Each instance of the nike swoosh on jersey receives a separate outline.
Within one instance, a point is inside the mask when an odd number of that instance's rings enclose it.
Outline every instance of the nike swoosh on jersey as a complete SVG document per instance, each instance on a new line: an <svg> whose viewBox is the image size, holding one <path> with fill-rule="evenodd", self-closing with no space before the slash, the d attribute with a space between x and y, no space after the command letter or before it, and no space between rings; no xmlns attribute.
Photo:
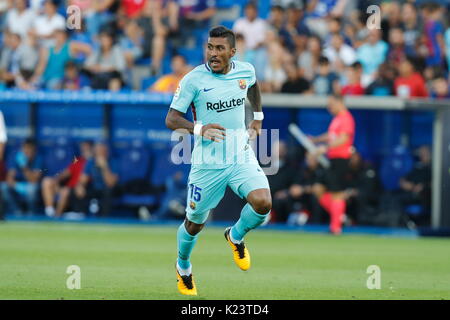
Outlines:
<svg viewBox="0 0 450 320"><path fill-rule="evenodd" d="M206 92L210 91L211 90L215 88L210 88L208 89L204 88L203 91Z"/></svg>

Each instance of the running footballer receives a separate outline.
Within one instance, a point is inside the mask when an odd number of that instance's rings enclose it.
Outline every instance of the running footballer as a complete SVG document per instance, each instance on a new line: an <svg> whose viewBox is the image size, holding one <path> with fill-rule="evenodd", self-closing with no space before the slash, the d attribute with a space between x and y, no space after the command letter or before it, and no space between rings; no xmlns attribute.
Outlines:
<svg viewBox="0 0 450 320"><path fill-rule="evenodd" d="M211 210L215 208L223 197L228 185L236 194L247 201L236 224L225 229L225 238L232 249L234 261L240 269L245 271L250 268L250 257L248 249L244 243L244 236L250 231L263 223L271 209L272 205L268 180L260 166L249 143L249 138L253 138L252 132L260 135L263 117L260 91L256 80L254 67L249 63L231 60L236 53L235 42L235 33L221 25L210 30L206 51L206 63L198 66L183 78L175 94L166 118L166 126L172 130L185 129L195 136L195 142L191 162L191 168L188 180L188 191L185 221L180 226L177 233L178 254L176 269L179 293L187 295L198 295L193 277L190 259L191 253ZM254 120L250 122L248 132L245 123L245 98L250 101L254 114ZM190 106L192 110L194 122L188 121L184 116Z"/></svg>

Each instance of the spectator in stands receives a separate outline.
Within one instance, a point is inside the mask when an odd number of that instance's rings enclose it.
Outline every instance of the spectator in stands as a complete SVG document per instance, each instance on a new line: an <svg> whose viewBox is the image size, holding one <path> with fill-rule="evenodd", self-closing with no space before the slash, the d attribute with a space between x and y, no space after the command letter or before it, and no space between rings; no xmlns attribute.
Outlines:
<svg viewBox="0 0 450 320"><path fill-rule="evenodd" d="M4 43L5 45L2 51L0 59L0 81L4 83L6 87L13 87L17 85L20 87L23 79L31 75L36 66L38 59L38 53L27 43L30 39L26 42L22 40L20 35L8 32L4 32Z"/></svg>
<svg viewBox="0 0 450 320"><path fill-rule="evenodd" d="M361 84L361 80L362 68L360 62L356 62L351 65L346 67L346 80L347 80L346 84L342 87L341 94L344 95L364 95L364 89Z"/></svg>
<svg viewBox="0 0 450 320"><path fill-rule="evenodd" d="M31 80L34 83L41 83L44 88L56 90L62 88L62 82L64 78L66 64L75 57L80 54L89 55L92 51L90 46L84 43L70 40L67 30L62 29L54 31L54 44L49 47L42 47L39 62Z"/></svg>
<svg viewBox="0 0 450 320"><path fill-rule="evenodd" d="M375 76L375 80L365 89L367 95L380 96L389 96L394 95L394 87L395 71L395 67L389 63L385 62L379 66L379 68Z"/></svg>
<svg viewBox="0 0 450 320"><path fill-rule="evenodd" d="M75 158L73 162L63 171L52 177L45 177L42 181L42 193L45 209L45 214L49 217L60 217L62 214L69 206L69 197L74 187L78 184L81 174L83 173L86 162L92 158L92 151L93 143L90 141L84 141L80 143L80 149L81 153L80 156ZM55 201L57 195L57 199L56 208L55 210Z"/></svg>
<svg viewBox="0 0 450 320"><path fill-rule="evenodd" d="M380 64L384 62L386 58L389 49L387 43L381 39L381 34L380 30L376 29L370 30L366 40L364 44L360 46L357 50L357 57L358 61L362 63L363 69L363 86L367 86L374 79L374 75Z"/></svg>
<svg viewBox="0 0 450 320"><path fill-rule="evenodd" d="M355 151L350 158L349 169L349 188L347 191L347 217L350 221L351 224L360 224L371 223L370 219L376 215L378 206L379 196L381 193L381 185L376 171L371 164L363 159L360 153Z"/></svg>
<svg viewBox="0 0 450 320"><path fill-rule="evenodd" d="M37 17L34 21L33 27L30 31L38 38L39 43L43 46L49 46L54 44L54 40L53 35L56 30L65 30L66 24L64 17L57 12L57 7L58 5L57 0L46 0L44 4L44 10L42 14Z"/></svg>
<svg viewBox="0 0 450 320"><path fill-rule="evenodd" d="M8 10L10 5L10 1L8 0L0 0L0 30L3 30L3 26L6 16L6 14Z"/></svg>
<svg viewBox="0 0 450 320"><path fill-rule="evenodd" d="M417 151L419 161L415 164L413 170L404 177L400 179L400 187L401 189L400 200L404 208L411 205L417 205L421 206L421 213L423 213L425 217L429 216L431 205L431 152L429 146L421 146ZM420 220L416 220L415 223L420 223Z"/></svg>
<svg viewBox="0 0 450 320"><path fill-rule="evenodd" d="M32 139L26 139L24 142L20 151L13 155L12 163L9 165L9 169L7 173L6 182L2 184L2 194L5 204L6 212L11 212L15 214L21 214L26 211L27 214L30 215L37 212L38 198L38 188L42 173L42 162L41 158L37 153L37 149L36 142ZM25 203L26 208L23 207Z"/></svg>
<svg viewBox="0 0 450 320"><path fill-rule="evenodd" d="M312 33L319 35L324 40L328 32L327 22L326 18L332 16L338 17L342 16L345 7L347 3L347 0L312 0L307 2L306 7L307 14L306 19L306 24Z"/></svg>
<svg viewBox="0 0 450 320"><path fill-rule="evenodd" d="M195 31L208 29L210 20L216 14L216 0L171 0L177 4L178 18L179 19L178 26L178 44L187 47L195 47Z"/></svg>
<svg viewBox="0 0 450 320"><path fill-rule="evenodd" d="M428 67L438 66L442 66L444 55L445 50L444 37L444 27L441 21L442 12L442 8L439 4L431 2L432 3L425 3L422 10L424 19L424 39L427 49L426 63Z"/></svg>
<svg viewBox="0 0 450 320"><path fill-rule="evenodd" d="M449 84L447 79L442 75L440 75L435 78L432 82L432 87L430 95L432 98L439 99L449 99L450 97Z"/></svg>
<svg viewBox="0 0 450 320"><path fill-rule="evenodd" d="M152 85L149 89L154 92L169 93L174 93L177 88L179 83L185 74L189 72L191 68L186 62L185 58L180 55L176 55L172 58L171 65L172 73L167 75L162 76L157 82Z"/></svg>
<svg viewBox="0 0 450 320"><path fill-rule="evenodd" d="M281 93L299 94L304 93L309 91L310 87L309 83L302 75L302 70L298 68L295 64L287 66L287 80L283 84L281 88Z"/></svg>
<svg viewBox="0 0 450 320"><path fill-rule="evenodd" d="M297 63L302 70L305 77L308 81L311 81L316 73L319 65L319 58L321 57L322 51L321 41L319 37L315 36L308 37L307 46L307 50L303 52L299 55Z"/></svg>
<svg viewBox="0 0 450 320"><path fill-rule="evenodd" d="M124 83L123 81L124 77L123 74L126 68L126 61L123 52L119 46L115 44L114 36L109 31L103 31L99 37L100 47L91 54L86 61L85 67L91 74L91 85L93 89L108 89L114 91L120 90Z"/></svg>
<svg viewBox="0 0 450 320"><path fill-rule="evenodd" d="M401 15L402 9L400 3L393 1L388 2L386 1L382 3L381 10L383 17L381 24L382 37L383 41L388 43L391 31L394 28L401 28Z"/></svg>
<svg viewBox="0 0 450 320"><path fill-rule="evenodd" d="M91 9L87 11L85 17L86 27L87 31L91 39L96 40L96 39L104 29L106 27L113 21L114 21L115 15L120 7L120 0L91 0Z"/></svg>
<svg viewBox="0 0 450 320"><path fill-rule="evenodd" d="M134 20L128 20L126 24L124 29L124 33L120 39L119 44L123 51L128 68L132 68L137 60L141 58L143 54L143 48L144 36L143 31Z"/></svg>
<svg viewBox="0 0 450 320"><path fill-rule="evenodd" d="M288 148L286 142L281 140L272 144L272 154L278 154L278 160L276 163L272 163L271 165L278 168L277 174L267 176L270 185L273 202L273 210L275 211L276 221L278 222L282 222L286 221L289 212L286 212L284 203L287 196L289 187L293 182L298 170L294 163L288 158Z"/></svg>
<svg viewBox="0 0 450 320"><path fill-rule="evenodd" d="M281 30L279 34L281 40L285 47L297 58L300 53L305 49L309 32L308 27L304 24L302 19L303 15L303 11L299 8L294 5L288 7L286 11L286 22Z"/></svg>
<svg viewBox="0 0 450 320"><path fill-rule="evenodd" d="M75 91L81 89L83 84L82 83L78 68L78 66L72 61L68 61L65 66L64 71L64 76L62 80L62 89L65 90L71 90Z"/></svg>
<svg viewBox="0 0 450 320"><path fill-rule="evenodd" d="M269 27L271 28L279 35L284 26L285 22L285 10L282 6L278 5L275 5L271 7L269 16L268 21Z"/></svg>
<svg viewBox="0 0 450 320"><path fill-rule="evenodd" d="M404 98L415 97L427 97L428 93L423 76L415 70L414 62L411 58L407 58L400 63L398 71L399 71L399 76L395 80L394 84L395 94L400 97Z"/></svg>
<svg viewBox="0 0 450 320"><path fill-rule="evenodd" d="M91 213L95 214L99 213L102 217L110 214L113 206L113 198L117 191L118 176L117 173L117 162L109 154L108 146L102 142L97 142L94 147L94 157L86 162L83 173L80 178L78 183L71 193L71 203L74 211L80 213L86 213L90 211L96 211ZM96 205L90 206L90 204L96 204L100 207L96 208Z"/></svg>
<svg viewBox="0 0 450 320"><path fill-rule="evenodd" d="M331 71L329 62L328 58L322 56L319 58L318 71L314 77L312 83L313 92L317 95L329 95L335 92L339 92L339 77L335 73Z"/></svg>
<svg viewBox="0 0 450 320"><path fill-rule="evenodd" d="M256 4L250 1L245 7L245 16L238 19L235 22L232 29L237 34L242 34L246 44L246 51L249 56L250 60L249 62L255 66L256 74L258 80L264 80L264 68L267 58L265 55L264 47L266 42L266 37L269 28L265 20L258 17L258 10Z"/></svg>
<svg viewBox="0 0 450 320"><path fill-rule="evenodd" d="M264 71L264 79L261 83L261 90L265 92L279 92L283 83L286 81L287 77L286 72L284 66L293 61L288 61L292 56L283 48L277 35L272 31L268 31L266 48L263 52L267 55L267 59L263 69Z"/></svg>
<svg viewBox="0 0 450 320"><path fill-rule="evenodd" d="M405 2L402 7L402 15L401 13L403 34L406 55L411 56L417 56L417 49L421 33L422 27L418 18L417 10L414 4L410 2Z"/></svg>
<svg viewBox="0 0 450 320"><path fill-rule="evenodd" d="M319 182L324 173L324 171L318 161L317 156L307 152L305 158L305 164L295 175L291 181L291 184L285 189L278 192L278 199L274 203L274 210L276 211L277 221L286 221L290 224L295 224L297 223L304 224L308 221L315 223L322 223L327 222L328 218L326 214L321 208L316 198L313 194L312 187L315 183Z"/></svg>
<svg viewBox="0 0 450 320"><path fill-rule="evenodd" d="M127 18L133 19L138 18L141 14L147 2L153 2L155 1L143 0L122 0L121 3L121 9Z"/></svg>
<svg viewBox="0 0 450 320"><path fill-rule="evenodd" d="M345 43L343 37L340 33L336 33L332 35L330 43L324 50L323 54L327 57L331 65L331 69L335 72L339 73L344 71L345 67L353 64L356 60L356 53L354 49L350 46Z"/></svg>
<svg viewBox="0 0 450 320"><path fill-rule="evenodd" d="M31 9L27 8L27 0L15 0L13 3L13 7L8 10L6 14L5 29L10 32L14 34L18 34L23 39L27 38L28 33L33 26L35 18L36 18L35 14Z"/></svg>
<svg viewBox="0 0 450 320"><path fill-rule="evenodd" d="M236 40L236 53L232 59L235 60L241 61L248 62L252 61L252 52L247 50L244 36L243 35L238 33L235 38Z"/></svg>
<svg viewBox="0 0 450 320"><path fill-rule="evenodd" d="M150 74L153 75L159 75L161 71L161 67L166 45L166 39L169 33L172 19L172 17L164 18L162 5L160 1L146 1L146 2L140 17L137 20L138 26L143 30L142 57L146 58L151 57ZM171 2L168 4L171 8L177 5ZM179 27L171 27L175 29ZM172 10L178 15L176 11Z"/></svg>
<svg viewBox="0 0 450 320"><path fill-rule="evenodd" d="M332 39L333 35L337 34L341 35L344 42L346 44L350 46L352 45L351 39L346 35L344 25L343 27L342 19L338 17L330 17L327 22L328 32L327 36L324 42L326 47L330 46L331 44Z"/></svg>
<svg viewBox="0 0 450 320"><path fill-rule="evenodd" d="M404 40L405 38L402 29L398 28L391 28L389 34L389 44L390 46L388 56L388 61L389 61L395 65L397 65L406 58L406 52Z"/></svg>

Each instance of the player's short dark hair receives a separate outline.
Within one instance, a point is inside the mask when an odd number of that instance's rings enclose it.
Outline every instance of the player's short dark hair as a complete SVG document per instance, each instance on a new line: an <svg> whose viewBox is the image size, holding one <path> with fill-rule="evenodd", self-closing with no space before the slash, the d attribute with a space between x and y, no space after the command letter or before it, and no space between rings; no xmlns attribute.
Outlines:
<svg viewBox="0 0 450 320"><path fill-rule="evenodd" d="M235 48L236 37L233 31L229 29L224 26L217 26L210 29L209 33L209 37L214 38L227 38L228 41L231 47L231 48Z"/></svg>
<svg viewBox="0 0 450 320"><path fill-rule="evenodd" d="M318 64L321 65L329 65L329 60L328 58L324 56L320 56L318 60Z"/></svg>
<svg viewBox="0 0 450 320"><path fill-rule="evenodd" d="M35 139L31 137L27 137L29 138L26 138L23 142L24 147L26 145L36 147L37 145L37 143Z"/></svg>

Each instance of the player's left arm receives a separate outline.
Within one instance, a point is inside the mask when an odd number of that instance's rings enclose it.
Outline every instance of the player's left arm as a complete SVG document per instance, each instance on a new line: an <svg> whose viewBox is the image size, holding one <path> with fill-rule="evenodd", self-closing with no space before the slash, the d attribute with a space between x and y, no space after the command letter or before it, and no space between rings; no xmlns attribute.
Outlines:
<svg viewBox="0 0 450 320"><path fill-rule="evenodd" d="M247 93L247 97L252 107L254 114L257 113L262 116L262 114L261 94L258 83L259 82L255 81L255 84L248 89ZM250 122L249 126L250 134L250 138L253 139L256 137L254 133L259 136L261 133L262 123L262 119L260 120L255 119Z"/></svg>

